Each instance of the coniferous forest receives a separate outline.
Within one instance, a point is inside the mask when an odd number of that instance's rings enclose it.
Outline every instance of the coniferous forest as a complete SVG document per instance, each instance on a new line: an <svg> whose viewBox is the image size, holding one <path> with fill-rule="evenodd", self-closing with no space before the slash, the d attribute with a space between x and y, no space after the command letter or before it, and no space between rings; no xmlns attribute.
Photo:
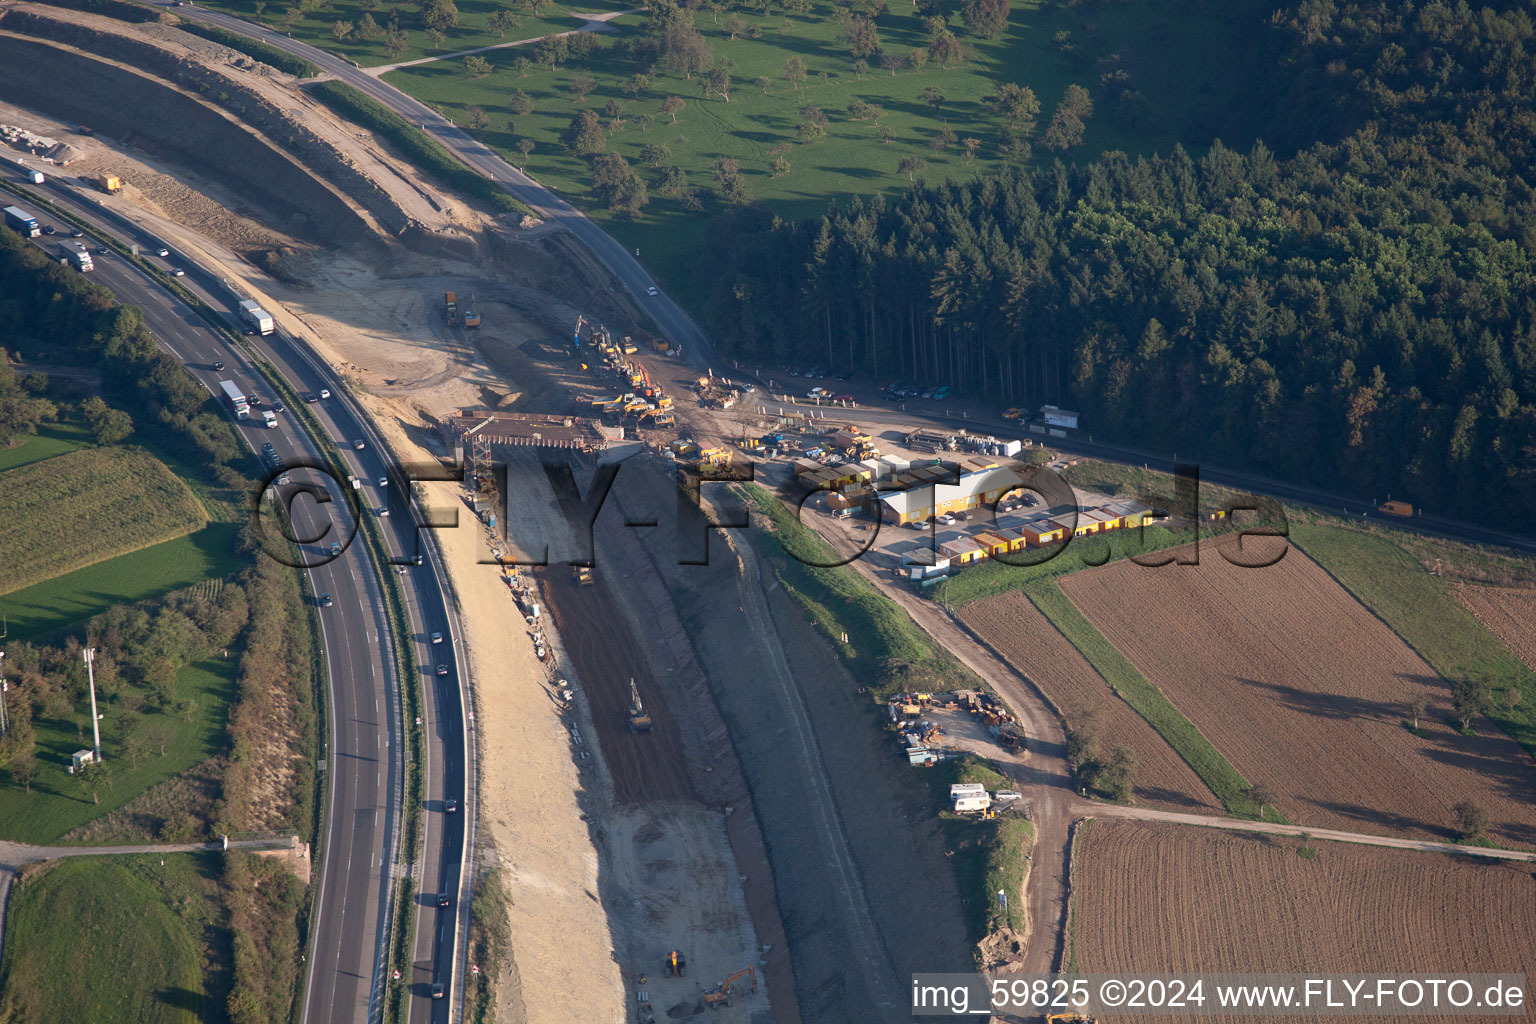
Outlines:
<svg viewBox="0 0 1536 1024"><path fill-rule="evenodd" d="M835 205L814 221L787 223L756 206L723 219L700 266L712 282L706 319L727 352L769 363L813 360L878 376L923 379L1012 406L1050 402L1079 409L1095 437L1378 497L1388 492L1438 511L1519 527L1536 521L1536 197L1536 4L1530 0L1354 2L1305 0L1275 9L1253 64L1272 105L1251 146L1131 157L1116 151L963 182L916 183L902 195Z"/></svg>

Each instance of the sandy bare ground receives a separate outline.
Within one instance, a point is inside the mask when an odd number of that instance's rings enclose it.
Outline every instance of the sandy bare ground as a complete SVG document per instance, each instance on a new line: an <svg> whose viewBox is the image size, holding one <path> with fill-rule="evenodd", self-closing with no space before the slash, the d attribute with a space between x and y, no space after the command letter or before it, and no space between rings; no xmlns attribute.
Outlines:
<svg viewBox="0 0 1536 1024"><path fill-rule="evenodd" d="M546 683L547 669L537 660L496 567L477 564L484 555L480 529L466 512L459 528L437 531L461 603L460 612L475 690L480 743L481 825L496 847L506 884L517 986L502 985L510 1020L557 1023L580 1019L601 1022L625 1020L624 986L613 958L608 919L599 901L600 859L583 820L582 797L592 782L578 767L571 740ZM446 506L458 505L456 484L427 484L433 502ZM580 963L584 984L573 987L567 967Z"/></svg>

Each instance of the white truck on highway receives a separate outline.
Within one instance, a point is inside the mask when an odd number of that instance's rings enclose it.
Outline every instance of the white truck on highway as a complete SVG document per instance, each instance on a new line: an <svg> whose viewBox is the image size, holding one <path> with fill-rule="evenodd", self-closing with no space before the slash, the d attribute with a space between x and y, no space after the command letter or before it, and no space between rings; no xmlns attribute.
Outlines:
<svg viewBox="0 0 1536 1024"><path fill-rule="evenodd" d="M15 206L8 206L3 209L6 226L20 233L25 237L36 237L40 235L41 231L36 217L23 209Z"/></svg>
<svg viewBox="0 0 1536 1024"><path fill-rule="evenodd" d="M267 410L262 411L262 418L264 423L267 428L277 428L277 423L276 415L273 411Z"/></svg>
<svg viewBox="0 0 1536 1024"><path fill-rule="evenodd" d="M274 332L274 319L253 300L244 300L239 305L240 316L260 335L267 335Z"/></svg>
<svg viewBox="0 0 1536 1024"><path fill-rule="evenodd" d="M250 418L250 408L247 398L233 381L225 380L220 382L220 387L222 395L238 420L245 420Z"/></svg>
<svg viewBox="0 0 1536 1024"><path fill-rule="evenodd" d="M69 249L61 247L58 251L58 262L70 264L83 273L94 269L94 263L90 253L82 248Z"/></svg>

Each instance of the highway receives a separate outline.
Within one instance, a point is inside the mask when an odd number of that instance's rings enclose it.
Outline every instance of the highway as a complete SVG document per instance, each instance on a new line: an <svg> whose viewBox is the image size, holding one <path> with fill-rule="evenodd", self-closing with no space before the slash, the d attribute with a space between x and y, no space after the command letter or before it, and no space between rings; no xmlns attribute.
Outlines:
<svg viewBox="0 0 1536 1024"><path fill-rule="evenodd" d="M418 537L402 471L385 462L386 447L331 374L284 333L247 338L253 350L299 394L332 394L309 405L329 437L310 438L290 409L277 414L277 428L264 428L260 415L276 398L244 349L231 344L155 280L88 237L81 239L96 256L91 279L110 288L122 302L139 307L157 341L215 395L222 379L267 399L236 427L254 451L268 441L289 464L325 464L318 445L334 445L362 485L356 492L363 515L375 516L401 581L421 675L425 825L415 873L418 918L411 954L411 1021L459 1020L470 879L462 871L464 851L472 848L475 805L467 733L468 681L462 677L462 635L444 592L445 573L429 530ZM334 605L320 609L329 685L327 750L323 754L326 815L309 949L302 1020L316 1024L380 1020L389 973L383 960L392 880L398 876L404 737L389 618L376 571L360 540L350 543L355 525L345 500L346 481L331 481L328 505L299 497L290 507L315 595L330 593ZM154 252L161 242L70 184L52 178L37 194L142 251ZM234 310L238 299L217 276L175 254L164 261L187 271L180 281L240 329ZM23 200L19 202L58 233L33 239L47 249L73 246L69 226ZM445 982L445 997L432 999L432 985ZM328 548L338 538L344 550L332 560ZM449 907L438 907L438 893L449 894ZM446 813L447 800L455 800L460 812Z"/></svg>

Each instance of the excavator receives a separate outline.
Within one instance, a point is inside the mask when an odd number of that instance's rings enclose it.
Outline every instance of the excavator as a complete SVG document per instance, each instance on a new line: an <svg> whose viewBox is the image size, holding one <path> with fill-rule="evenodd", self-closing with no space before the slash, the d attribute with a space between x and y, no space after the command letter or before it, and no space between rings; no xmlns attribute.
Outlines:
<svg viewBox="0 0 1536 1024"><path fill-rule="evenodd" d="M679 950L672 950L667 955L664 962L668 972L668 976L674 978L681 978L685 976L686 962L685 956Z"/></svg>
<svg viewBox="0 0 1536 1024"><path fill-rule="evenodd" d="M730 1007L732 1003L730 992L732 983L744 976L751 978L751 992L755 994L757 990L757 984L755 978L755 967L750 965L727 978L717 987L715 992L708 992L703 995L703 1002L711 1008Z"/></svg>
<svg viewBox="0 0 1536 1024"><path fill-rule="evenodd" d="M653 725L651 717L644 709L635 681L632 677L630 681L631 703L629 710L629 727L632 732L648 732L652 730Z"/></svg>

